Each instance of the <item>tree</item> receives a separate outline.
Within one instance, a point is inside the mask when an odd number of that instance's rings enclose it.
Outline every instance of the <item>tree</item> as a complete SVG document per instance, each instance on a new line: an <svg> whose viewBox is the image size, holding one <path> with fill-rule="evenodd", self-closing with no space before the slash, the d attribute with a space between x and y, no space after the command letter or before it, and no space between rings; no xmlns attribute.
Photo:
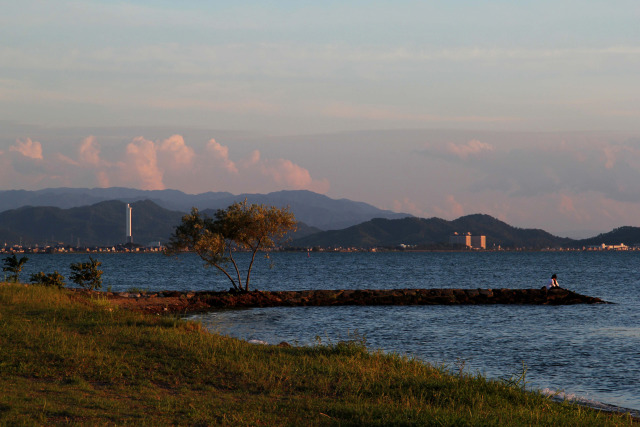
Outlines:
<svg viewBox="0 0 640 427"><path fill-rule="evenodd" d="M197 208L192 208L191 213L183 217L181 224L177 227L167 246L166 254L173 255L185 250L193 250L206 262L205 266L213 266L223 273L231 281L234 290L248 292L253 264L258 251L273 248L287 233L296 229L295 217L288 208L267 207L260 204L248 204L246 199L241 203L237 202L224 209L219 209L215 214L215 219L200 214ZM243 285L240 269L234 256L237 249L252 253Z"/></svg>
<svg viewBox="0 0 640 427"><path fill-rule="evenodd" d="M76 263L72 263L70 267L72 271L70 278L70 280L87 290L102 289L102 277L103 271L98 269L101 264L102 263L89 256L89 262L84 263L80 262Z"/></svg>
<svg viewBox="0 0 640 427"><path fill-rule="evenodd" d="M64 282L64 278L61 274L56 271L52 273L46 274L42 272L39 272L30 276L30 283L37 284L47 286L55 286L59 288L63 288L65 286Z"/></svg>
<svg viewBox="0 0 640 427"><path fill-rule="evenodd" d="M8 272L11 274L6 278L10 281L14 282L18 282L20 273L24 265L28 261L28 257L21 257L19 260L14 253L11 257L7 257L3 259L4 263L3 272Z"/></svg>

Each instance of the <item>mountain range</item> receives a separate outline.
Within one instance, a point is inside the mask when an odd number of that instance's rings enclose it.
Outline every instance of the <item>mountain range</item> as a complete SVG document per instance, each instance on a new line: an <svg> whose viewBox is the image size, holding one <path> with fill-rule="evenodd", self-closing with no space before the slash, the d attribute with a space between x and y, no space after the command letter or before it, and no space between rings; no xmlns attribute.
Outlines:
<svg viewBox="0 0 640 427"><path fill-rule="evenodd" d="M58 188L33 191L21 190L0 191L0 212L25 206L46 206L62 208L71 208L85 206L105 201L117 200L127 203L131 203L143 200L149 200L166 209L188 213L193 206L203 210L209 209L214 210L225 208L237 201L242 201L246 198L248 202L276 206L289 206L298 220L310 226L323 230L344 228L364 222L376 217L394 219L406 217L411 215L380 209L366 203L353 201L346 199L333 199L307 190L280 191L267 194L244 194L236 195L226 192L210 192L193 195L176 190L142 190L115 187L111 188Z"/></svg>
<svg viewBox="0 0 640 427"><path fill-rule="evenodd" d="M0 208L28 202L32 204L45 203L51 206L22 206L0 212L0 242L31 245L63 242L67 244L90 246L114 245L125 241L125 203L131 203L133 210L132 232L135 243L166 242L185 213L195 204L211 217L217 208L223 208L236 201L246 199L251 202L279 206L289 205L299 221L298 232L291 235L290 245L296 247L356 247L360 248L410 246L421 248L447 248L450 236L455 232L486 236L487 247L520 248L577 247L592 245L624 243L630 245L640 242L640 227L620 227L610 232L582 240L557 237L543 230L516 228L488 215L478 214L464 216L452 221L436 218L417 218L378 209L370 205L344 199L336 200L307 191L284 191L262 195L257 194L232 196L228 193L210 193L190 195L174 190L144 192L140 190L112 188L91 190L81 189L57 189L34 191L0 191ZM90 205L65 207L90 200ZM175 210L159 205L158 200L162 200L164 205L177 206ZM146 195L153 196L154 200L138 200ZM117 197L110 200L95 202L102 197Z"/></svg>
<svg viewBox="0 0 640 427"><path fill-rule="evenodd" d="M125 243L125 203L120 201L104 201L92 205L65 209L47 206L39 207L27 206L16 209L0 212L0 241L15 244L20 242L26 245L38 244L43 245L61 243L86 246L109 246ZM166 242L178 223L179 224L184 213L165 209L150 201L139 201L132 204L135 214L135 219L132 223L132 230L136 243Z"/></svg>

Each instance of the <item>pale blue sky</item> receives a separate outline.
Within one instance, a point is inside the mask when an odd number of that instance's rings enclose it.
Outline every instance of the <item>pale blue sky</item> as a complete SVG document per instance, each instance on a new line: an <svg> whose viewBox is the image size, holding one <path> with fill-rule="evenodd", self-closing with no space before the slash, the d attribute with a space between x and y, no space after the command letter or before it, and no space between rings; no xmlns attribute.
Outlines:
<svg viewBox="0 0 640 427"><path fill-rule="evenodd" d="M0 188L118 185L149 188L177 188L191 193L208 190L237 192L303 188L426 216L452 217L482 211L522 227L535 226L557 232L580 228L603 231L619 225L633 225L640 212L640 195L627 180L640 178L640 25L640 3L633 1L458 1L244 2L190 1L0 1L0 149ZM192 163L207 153L219 161L216 174ZM551 155L555 171L536 177L534 171L544 170ZM136 169L136 174L122 174L122 168Z"/></svg>

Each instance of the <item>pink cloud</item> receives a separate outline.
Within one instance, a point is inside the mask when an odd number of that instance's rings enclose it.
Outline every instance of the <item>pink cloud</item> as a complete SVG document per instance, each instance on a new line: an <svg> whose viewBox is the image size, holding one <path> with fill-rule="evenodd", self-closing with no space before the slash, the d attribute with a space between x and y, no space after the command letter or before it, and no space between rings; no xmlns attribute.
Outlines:
<svg viewBox="0 0 640 427"><path fill-rule="evenodd" d="M110 186L110 180L108 174L104 171L97 171L96 174L96 178L98 182L98 186L104 188L106 188Z"/></svg>
<svg viewBox="0 0 640 427"><path fill-rule="evenodd" d="M465 159L472 155L476 155L485 152L490 152L495 150L495 147L490 144L479 141L474 139L470 141L465 144L458 144L450 143L446 146L449 153L461 158L461 159Z"/></svg>
<svg viewBox="0 0 640 427"><path fill-rule="evenodd" d="M276 184L288 189L310 189L317 192L323 193L328 191L329 185L328 180L318 181L314 181L311 176L310 172L306 169L301 167L286 159L278 159L276 160L264 161L261 165L261 170L264 176L271 178Z"/></svg>
<svg viewBox="0 0 640 427"><path fill-rule="evenodd" d="M407 197L403 197L405 198L399 200L397 199L393 201L392 206L392 210L396 212L408 213L418 217L423 217L427 216L424 210L419 207L415 202L411 200Z"/></svg>
<svg viewBox="0 0 640 427"><path fill-rule="evenodd" d="M69 157L59 153L58 152L55 156L57 160L61 163L63 163L76 167L80 166L79 162Z"/></svg>
<svg viewBox="0 0 640 427"><path fill-rule="evenodd" d="M109 187L113 181L123 177L124 164L122 162L113 164L101 158L101 152L99 144L94 136L90 136L83 139L77 150L78 160L77 165L82 167L83 169L91 171L96 180L97 187Z"/></svg>
<svg viewBox="0 0 640 427"><path fill-rule="evenodd" d="M636 168L640 167L640 151L634 147L623 145L617 145L613 146L604 146L602 149L605 159L605 169L613 169L620 158L626 163Z"/></svg>
<svg viewBox="0 0 640 427"><path fill-rule="evenodd" d="M305 189L320 193L326 193L330 186L328 180L314 180L308 170L286 159L263 159L259 150L255 150L246 158L241 160L238 164L243 175L252 176L252 180L263 184L270 183L270 185L275 184L277 189ZM260 190L261 186L254 186L254 191L268 191L266 190Z"/></svg>
<svg viewBox="0 0 640 427"><path fill-rule="evenodd" d="M79 161L86 163L90 165L96 166L101 164L100 155L100 149L98 145L94 136L89 136L83 140L78 149L78 157Z"/></svg>
<svg viewBox="0 0 640 427"><path fill-rule="evenodd" d="M193 149L187 146L182 136L178 135L174 135L166 139L159 144L159 155L163 157L163 165L166 167L183 167L191 164L195 155Z"/></svg>
<svg viewBox="0 0 640 427"><path fill-rule="evenodd" d="M16 145L10 147L9 150L10 151L19 153L26 157L34 159L42 160L43 156L41 142L33 141L29 138L22 140L17 140Z"/></svg>
<svg viewBox="0 0 640 427"><path fill-rule="evenodd" d="M567 218L575 220L577 224L589 221L590 217L589 213L591 210L589 207L590 202L585 201L584 196L578 196L567 194L557 194L558 201L556 204L558 213ZM580 206L576 206L577 203Z"/></svg>
<svg viewBox="0 0 640 427"><path fill-rule="evenodd" d="M132 174L139 184L141 189L148 190L160 190L165 188L163 181L163 174L158 166L157 155L157 150L154 142L147 140L142 137L137 137L132 142L127 145L125 162L126 167L125 174Z"/></svg>
<svg viewBox="0 0 640 427"><path fill-rule="evenodd" d="M215 141L215 139L211 139L208 143L206 147L207 151L212 154L215 159L221 160L225 169L229 172L234 174L238 173L238 169L233 161L230 160L229 156L228 147L222 145Z"/></svg>
<svg viewBox="0 0 640 427"><path fill-rule="evenodd" d="M329 183L326 179L316 180L307 169L287 159L273 159L263 158L258 150L235 162L231 157L229 148L212 138L199 152L187 144L181 135L173 135L163 140L152 141L137 136L117 152L111 152L111 161L102 157L100 144L94 136L85 137L78 145L74 157L56 153L48 158L43 157L41 144L30 139L21 140L10 149L30 159L43 160L39 165L21 162L6 155L0 155L0 159L6 164L2 173L12 178L2 183L17 182L23 183L20 188L39 186L41 182L49 185L82 186L123 186L150 190L172 188L190 192L223 191L238 193L254 191L267 192L285 189L306 189L321 193L328 191Z"/></svg>
<svg viewBox="0 0 640 427"><path fill-rule="evenodd" d="M259 150L253 150L249 157L245 159L241 162L243 168L246 168L258 165L261 159L261 154Z"/></svg>
<svg viewBox="0 0 640 427"><path fill-rule="evenodd" d="M442 206L437 206L433 208L437 216L447 219L455 219L460 217L464 215L464 209L461 203L458 202L453 195L448 195L445 200Z"/></svg>

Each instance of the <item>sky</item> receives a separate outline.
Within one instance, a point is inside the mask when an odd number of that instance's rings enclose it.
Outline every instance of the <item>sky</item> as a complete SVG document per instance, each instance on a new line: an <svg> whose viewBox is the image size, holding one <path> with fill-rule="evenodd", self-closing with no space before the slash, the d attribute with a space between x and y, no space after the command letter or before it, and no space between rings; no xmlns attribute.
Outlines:
<svg viewBox="0 0 640 427"><path fill-rule="evenodd" d="M540 228L558 235L585 237L626 225L640 226L640 28L640 4L636 1L325 1L65 1L0 1L0 190L120 186L145 189L177 189L189 193L220 191L240 193L306 189L335 198L346 198L417 216L450 219L473 213L486 213L521 228Z"/></svg>

